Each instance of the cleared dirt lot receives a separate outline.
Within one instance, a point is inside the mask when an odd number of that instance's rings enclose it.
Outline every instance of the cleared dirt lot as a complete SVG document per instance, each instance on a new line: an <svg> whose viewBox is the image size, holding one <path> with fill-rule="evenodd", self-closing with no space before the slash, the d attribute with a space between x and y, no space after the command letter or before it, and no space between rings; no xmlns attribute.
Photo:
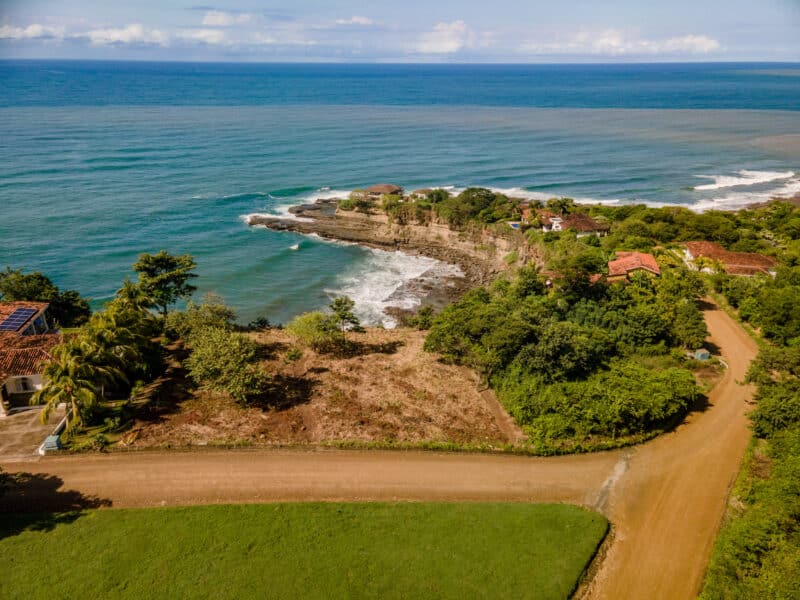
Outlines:
<svg viewBox="0 0 800 600"><path fill-rule="evenodd" d="M477 376L470 369L439 363L435 356L422 351L424 332L405 330L386 331L372 329L363 334L350 334L356 345L350 356L336 357L303 350L303 357L293 362L286 362L287 351L292 347L292 338L282 330L271 330L257 335L265 350L264 368L273 376L273 389L263 400L246 409L221 395L201 391L187 393L185 399L141 420L122 439L122 445L138 448L245 443L249 445L303 444L342 440L406 442L447 441L469 444L505 444L523 435L502 409L491 391L482 389Z"/></svg>
<svg viewBox="0 0 800 600"><path fill-rule="evenodd" d="M154 452L49 458L13 467L31 473L29 485L0 499L0 511L23 506L57 506L60 494L78 506L141 506L282 500L477 500L560 501L595 507L611 519L615 529L614 540L587 593L588 598L696 598L724 510L729 488L737 472L750 436L746 414L753 390L739 384L758 347L734 321L720 310L708 310L705 315L712 338L730 367L710 395L707 411L695 414L673 432L636 448L598 454L549 458L408 452L281 451L270 450L186 452Z"/></svg>

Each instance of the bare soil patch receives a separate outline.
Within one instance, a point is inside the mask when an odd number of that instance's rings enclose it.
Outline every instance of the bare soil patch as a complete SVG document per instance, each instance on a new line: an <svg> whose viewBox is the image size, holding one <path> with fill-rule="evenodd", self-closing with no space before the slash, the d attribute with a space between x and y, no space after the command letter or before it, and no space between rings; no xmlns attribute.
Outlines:
<svg viewBox="0 0 800 600"><path fill-rule="evenodd" d="M501 445L518 440L521 434L499 405L492 392L482 388L477 376L467 368L441 364L436 356L423 351L424 332L403 329L391 330L372 329L362 334L348 334L355 344L347 356L320 354L304 348L302 358L293 362L287 361L287 353L293 346L293 338L283 330L270 330L252 335L264 346L262 367L272 375L272 387L266 394L244 408L223 395L185 386L185 375L177 363L170 366L166 380L156 384L171 391L181 390L176 399L159 402L158 408L141 417L120 440L120 445L138 448L154 447L235 444L255 445L312 444L341 441L419 443L430 442Z"/></svg>

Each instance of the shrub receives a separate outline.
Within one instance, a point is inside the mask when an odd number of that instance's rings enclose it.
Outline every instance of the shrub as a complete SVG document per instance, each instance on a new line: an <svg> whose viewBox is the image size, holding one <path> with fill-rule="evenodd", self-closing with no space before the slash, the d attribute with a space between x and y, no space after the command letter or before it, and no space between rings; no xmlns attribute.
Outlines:
<svg viewBox="0 0 800 600"><path fill-rule="evenodd" d="M210 293L205 295L199 304L189 301L184 311L175 311L167 315L166 329L170 334L184 340L188 340L197 331L207 328L212 328L228 330L233 330L236 317L235 311L226 305L221 297Z"/></svg>
<svg viewBox="0 0 800 600"><path fill-rule="evenodd" d="M250 396L256 395L262 391L267 381L267 375L253 364L257 358L258 344L248 337L222 328L208 327L193 332L191 339L191 354L184 364L194 380L212 390L229 393L236 401L244 401Z"/></svg>
<svg viewBox="0 0 800 600"><path fill-rule="evenodd" d="M291 347L286 353L283 361L287 364L293 363L302 358L303 354L302 350L296 347Z"/></svg>
<svg viewBox="0 0 800 600"><path fill-rule="evenodd" d="M424 306L417 311L415 315L407 319L407 326L421 330L427 330L431 328L433 322L434 310L432 306Z"/></svg>
<svg viewBox="0 0 800 600"><path fill-rule="evenodd" d="M271 323L269 319L263 316L260 316L253 320L248 323L247 329L252 330L263 330L271 328Z"/></svg>
<svg viewBox="0 0 800 600"><path fill-rule="evenodd" d="M286 328L297 340L300 344L322 352L335 350L345 343L344 333L339 327L338 318L333 315L327 315L319 311L315 311L302 314L292 320Z"/></svg>

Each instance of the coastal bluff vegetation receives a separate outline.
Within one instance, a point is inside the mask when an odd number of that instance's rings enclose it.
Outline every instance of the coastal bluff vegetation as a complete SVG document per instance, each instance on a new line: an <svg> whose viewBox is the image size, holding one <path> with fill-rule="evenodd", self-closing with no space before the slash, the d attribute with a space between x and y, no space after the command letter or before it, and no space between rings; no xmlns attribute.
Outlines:
<svg viewBox="0 0 800 600"><path fill-rule="evenodd" d="M418 313L402 315L400 330L362 329L349 298L336 298L328 309L299 316L284 329L263 318L244 326L220 297L208 297L175 310L176 303L192 296L195 263L189 255L144 254L134 267L139 281L126 281L111 304L69 334L53 353L55 363L76 360L86 367L82 374L84 400L76 399L72 416L76 426L63 437L69 448L305 443L400 444L506 449L537 454L584 452L641 442L677 425L690 410L704 410L705 394L718 378L721 364L708 353L702 310L708 292L722 293L771 340L790 341L800 335L790 304L798 301L791 273L798 256L798 208L780 201L749 210L698 214L679 207L583 206L563 197L541 202L514 198L483 188L468 188L456 196L445 190L420 190L406 195L396 188L357 192L346 198L293 208L294 218L258 221L274 229L295 228L353 241L368 236L372 244L447 258L442 252L457 253L461 265L473 265L480 277L467 280L444 307L423 303ZM732 252L761 252L776 262L777 275L733 276L714 260L687 260L684 240L712 240ZM648 258L650 266L615 273L627 256ZM52 405L57 396L48 386L58 375L53 370L36 399Z"/></svg>
<svg viewBox="0 0 800 600"><path fill-rule="evenodd" d="M566 198L536 203L477 188L468 190L467 207L452 212L458 196L431 190L419 204L380 195L362 209L328 202L296 210L299 218L259 223L334 236L338 222L361 223L353 232L382 231L370 244L435 255L448 247L466 264L473 255L477 275L445 308L424 305L397 330L362 327L348 298L334 298L327 308L299 316L283 328L262 318L244 325L219 296L192 300L195 262L189 255L144 254L134 266L136 281L125 280L112 301L65 334L44 369L44 385L32 398L50 410L65 402L72 411L62 441L67 452L230 446L321 446L501 451L543 455L593 451L639 443L677 426L690 411L706 411L705 396L724 367L708 339L703 313L713 299L747 326L763 347L747 378L757 389L753 414L753 441L716 548L702 597L790 597L800 577L797 471L800 393L797 349L800 343L800 211L796 202L778 201L736 212L696 213L677 207L579 205ZM8 269L13 288L40 299L49 280ZM716 256L691 256L689 241L717 244ZM554 227L559 222L594 227ZM748 259L753 270L738 275ZM75 306L86 303L75 293Z"/></svg>

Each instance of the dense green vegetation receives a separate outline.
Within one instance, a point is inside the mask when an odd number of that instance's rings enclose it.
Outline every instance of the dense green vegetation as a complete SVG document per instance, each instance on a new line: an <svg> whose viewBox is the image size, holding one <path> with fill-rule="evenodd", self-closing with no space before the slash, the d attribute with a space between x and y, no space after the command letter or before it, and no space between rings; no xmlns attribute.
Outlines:
<svg viewBox="0 0 800 600"><path fill-rule="evenodd" d="M605 534L608 522L598 514L567 505L419 503L391 504L306 503L91 511L67 519L41 515L4 515L0 517L0 549L7 565L0 583L0 596L7 599L94 598L443 598L519 598L562 599L569 596ZM46 568L42 565L61 565L65 568Z"/></svg>
<svg viewBox="0 0 800 600"><path fill-rule="evenodd" d="M444 309L434 320L424 347L442 354L446 360L470 366L479 371L494 388L508 410L535 444L545 450L585 447L639 437L668 426L684 414L700 393L680 348L696 348L706 336L706 329L695 300L704 291L695 274L679 267L666 269L661 279L638 274L626 285L589 284L587 266L596 249L573 239L571 252L558 252L556 260L563 262L563 275L554 288L549 290L534 267L521 268L513 278L497 280L491 287L472 290L458 302Z"/></svg>
<svg viewBox="0 0 800 600"><path fill-rule="evenodd" d="M710 211L699 213L680 207L653 208L641 205L602 206L580 207L570 205L569 210L587 211L596 218L605 219L611 226L611 234L601 240L604 248L646 249L665 243L705 240L719 243L729 250L741 252L759 252L775 256L779 255L794 260L800 259L800 208L786 202L773 202L764 207L738 211Z"/></svg>
<svg viewBox="0 0 800 600"><path fill-rule="evenodd" d="M509 198L503 194L495 192L482 188L468 188L456 196L449 197L433 205L433 209L438 217L452 227L458 228L463 227L471 222L487 224L503 220L520 219L520 200Z"/></svg>
<svg viewBox="0 0 800 600"><path fill-rule="evenodd" d="M58 327L73 327L81 325L87 321L91 313L87 299L81 297L79 293L73 290L62 291L47 277L40 272L35 272L26 274L19 270L14 270L7 266L5 271L0 272L0 301L36 301L49 303L48 316L52 321L51 325Z"/></svg>
<svg viewBox="0 0 800 600"><path fill-rule="evenodd" d="M800 354L796 348L765 348L751 368L748 379L758 385L756 410L752 413L753 427L756 437L734 492L738 501L736 506L729 509L729 517L717 541L702 597L709 600L736 598L782 599L800 597L800 381Z"/></svg>
<svg viewBox="0 0 800 600"><path fill-rule="evenodd" d="M46 405L41 415L44 423L56 405L65 402L71 409L67 429L92 422L99 416L98 408L106 393L124 397L132 389L134 382L152 379L159 370L162 363L162 350L153 338L159 330L159 324L148 309L149 305L130 282L126 282L113 301L107 304L104 310L93 315L86 324L51 351L52 359L45 367L43 373L43 387L32 396L31 403Z"/></svg>
<svg viewBox="0 0 800 600"><path fill-rule="evenodd" d="M233 399L243 402L263 392L268 382L268 375L257 366L259 346L255 341L246 335L236 332L236 315L234 310L224 304L222 298L208 293L199 304L189 301L185 310L171 312L166 319L166 331L185 343L191 352L184 365L195 382L213 391L230 394Z"/></svg>
<svg viewBox="0 0 800 600"><path fill-rule="evenodd" d="M754 440L733 494L737 501L729 507L729 515L717 541L702 597L709 600L743 598L783 599L800 597L800 320L800 210L785 203L776 203L754 211L743 211L736 218L745 224L755 223L759 236L755 243L781 260L775 277L738 278L721 275L713 276L713 286L737 310L740 318L757 329L767 340L750 369L747 380L757 386L755 410L751 413Z"/></svg>
<svg viewBox="0 0 800 600"><path fill-rule="evenodd" d="M455 229L461 229L471 224L486 225L521 217L521 201L484 188L468 188L455 196L451 196L445 189L432 189L425 198L418 198L410 201L398 195L384 195L380 201L380 208L396 223L403 225L415 223L420 224L428 223L434 216ZM378 207L377 202L355 191L349 198L339 201L338 206L341 210L368 213Z"/></svg>

